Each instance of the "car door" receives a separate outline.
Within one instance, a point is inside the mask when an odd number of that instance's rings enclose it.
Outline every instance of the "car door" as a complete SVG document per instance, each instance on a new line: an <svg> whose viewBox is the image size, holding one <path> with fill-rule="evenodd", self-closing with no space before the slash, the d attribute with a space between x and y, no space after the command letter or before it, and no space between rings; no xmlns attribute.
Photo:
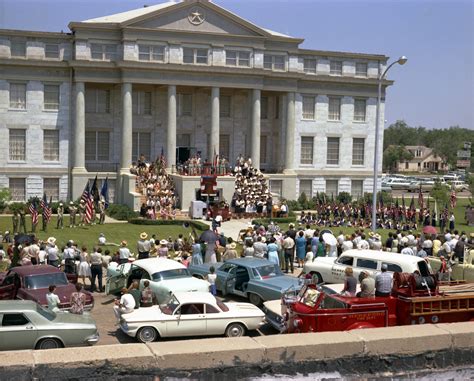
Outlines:
<svg viewBox="0 0 474 381"><path fill-rule="evenodd" d="M225 294L231 293L234 288L235 283L236 271L237 265L230 263L226 263L219 267L216 272L217 276L216 283L216 288L222 292L222 295L227 295Z"/></svg>
<svg viewBox="0 0 474 381"><path fill-rule="evenodd" d="M204 319L206 323L206 330L208 335L220 335L225 333L226 327L230 320L223 318L223 312L219 310L214 306L209 304L205 304L205 310Z"/></svg>
<svg viewBox="0 0 474 381"><path fill-rule="evenodd" d="M354 272L353 276L357 279L358 279L360 272L363 270L369 273L369 276L375 279L375 278L378 273L377 269L378 270L381 266L377 260L370 259L364 258L357 258L357 262L355 267L354 268Z"/></svg>
<svg viewBox="0 0 474 381"><path fill-rule="evenodd" d="M127 286L127 281L130 270L130 266L125 266L125 264L119 265L119 270L118 274L111 277L107 278L105 288L106 295L113 294L118 294L122 288Z"/></svg>
<svg viewBox="0 0 474 381"><path fill-rule="evenodd" d="M5 313L1 315L0 336L0 349L7 350L34 349L37 337L37 331L35 326L30 321L25 314L21 313Z"/></svg>
<svg viewBox="0 0 474 381"><path fill-rule="evenodd" d="M16 282L15 283L16 274L11 272L11 273L7 275L2 284L0 287L0 300L10 300L15 298L16 294L16 289L18 281Z"/></svg>
<svg viewBox="0 0 474 381"><path fill-rule="evenodd" d="M203 336L207 334L206 327L206 321L204 311L204 304L200 303L186 303L177 308L173 315L173 319L167 321L166 328L167 336L173 337L182 336Z"/></svg>
<svg viewBox="0 0 474 381"><path fill-rule="evenodd" d="M354 257L347 255L341 255L334 263L331 269L331 280L325 279L325 281L335 283L340 283L344 282L345 274L345 268L354 266Z"/></svg>

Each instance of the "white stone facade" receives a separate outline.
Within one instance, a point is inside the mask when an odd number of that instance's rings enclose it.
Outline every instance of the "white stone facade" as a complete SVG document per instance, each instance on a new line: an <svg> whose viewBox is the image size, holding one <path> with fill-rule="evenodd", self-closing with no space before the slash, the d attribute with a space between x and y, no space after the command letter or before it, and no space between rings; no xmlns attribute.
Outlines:
<svg viewBox="0 0 474 381"><path fill-rule="evenodd" d="M239 154L249 155L268 176L284 198L296 199L302 191L327 192L328 179L333 187L337 181L337 192L352 192L355 184L365 192L371 192L374 151L377 80L379 70L384 69L388 58L382 55L347 53L300 49L299 45L303 40L262 29L207 1L189 0L71 24L72 34L0 30L0 186L9 186L11 178L25 178L25 197L41 196L45 190L44 179L57 178L59 188L55 194L61 200L78 198L87 179L108 177L116 186L117 200L136 205L126 172L136 155L148 142L139 147L136 139L149 140L149 154L152 159L164 152L171 167L175 161L174 148L185 145L200 152L203 158L212 158L212 146L227 154L231 162ZM25 141L26 151L22 160L12 160L10 134L10 130L26 130ZM58 130L58 160L45 160L44 130ZM26 84L26 108L19 110L12 106L11 84ZM44 85L60 86L58 110L45 109ZM339 138L339 155L337 163L328 164L328 138ZM303 102L306 96L314 100L314 115L303 117ZM191 7L203 14L204 22L194 25L188 18ZM363 138L363 159L354 164L353 139L358 139L358 153ZM306 163L302 163L302 138L312 138L312 152L305 151ZM340 109L337 119L329 111L332 97L340 100ZM151 96L150 106L134 101L138 96ZM210 104L213 91L220 96L216 108ZM223 113L223 96L229 103L229 113ZM169 107L177 108L176 120L168 114ZM360 101L365 102L365 110L361 116ZM379 120L384 121L384 103ZM392 82L385 80L383 90ZM100 22L101 31L93 27ZM150 108L149 113L139 107Z"/></svg>

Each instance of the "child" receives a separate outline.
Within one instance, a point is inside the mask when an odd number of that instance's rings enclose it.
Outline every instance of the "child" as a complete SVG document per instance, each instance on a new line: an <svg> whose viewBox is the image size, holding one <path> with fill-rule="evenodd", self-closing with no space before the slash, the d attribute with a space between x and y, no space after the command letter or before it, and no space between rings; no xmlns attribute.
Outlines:
<svg viewBox="0 0 474 381"><path fill-rule="evenodd" d="M210 284L210 291L212 294L212 295L216 296L217 292L216 287L216 281L217 275L215 274L215 270L214 266L211 266L209 270L210 270L210 274L207 275L207 279Z"/></svg>
<svg viewBox="0 0 474 381"><path fill-rule="evenodd" d="M184 266L189 267L190 261L188 260L188 256L187 254L183 254L182 257L181 262Z"/></svg>

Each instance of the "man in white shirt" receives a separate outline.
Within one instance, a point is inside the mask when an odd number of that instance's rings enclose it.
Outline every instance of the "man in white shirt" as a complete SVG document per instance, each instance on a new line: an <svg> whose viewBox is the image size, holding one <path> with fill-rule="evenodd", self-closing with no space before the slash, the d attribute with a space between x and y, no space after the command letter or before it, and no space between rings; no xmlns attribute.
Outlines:
<svg viewBox="0 0 474 381"><path fill-rule="evenodd" d="M360 250L368 250L370 247L368 242L366 241L364 233L363 235L362 233L360 241L358 242L357 247Z"/></svg>
<svg viewBox="0 0 474 381"><path fill-rule="evenodd" d="M60 310L59 308L60 302L59 296L54 293L56 286L54 285L50 285L49 287L49 291L46 295L46 297L48 305L48 309L54 312L59 312Z"/></svg>
<svg viewBox="0 0 474 381"><path fill-rule="evenodd" d="M128 262L130 257L131 257L131 253L129 249L127 247L127 241L122 241L121 244L121 246L119 250L119 260L120 264L126 263Z"/></svg>
<svg viewBox="0 0 474 381"><path fill-rule="evenodd" d="M288 235L286 235L286 237L283 241L282 245L284 250L285 264L285 273L288 273L290 267L292 274L294 270L294 266L293 262L294 260L293 256L295 243L293 239Z"/></svg>
<svg viewBox="0 0 474 381"><path fill-rule="evenodd" d="M415 255L414 251L413 250L409 245L409 242L405 242L404 244L404 248L401 250L401 254L410 255Z"/></svg>
<svg viewBox="0 0 474 381"><path fill-rule="evenodd" d="M130 294L128 293L128 289L126 288L122 288L122 295L120 299L115 301L114 312L116 319L118 325L120 323L120 319L122 314L130 313L134 311L136 305L134 297Z"/></svg>

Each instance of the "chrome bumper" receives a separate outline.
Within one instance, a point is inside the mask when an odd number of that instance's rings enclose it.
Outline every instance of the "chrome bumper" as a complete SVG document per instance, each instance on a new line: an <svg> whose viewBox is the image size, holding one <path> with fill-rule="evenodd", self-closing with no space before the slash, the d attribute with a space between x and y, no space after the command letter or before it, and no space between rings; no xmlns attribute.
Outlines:
<svg viewBox="0 0 474 381"><path fill-rule="evenodd" d="M94 345L99 341L100 337L99 333L97 331L95 334L90 336L85 339L85 342L86 344L91 346Z"/></svg>

